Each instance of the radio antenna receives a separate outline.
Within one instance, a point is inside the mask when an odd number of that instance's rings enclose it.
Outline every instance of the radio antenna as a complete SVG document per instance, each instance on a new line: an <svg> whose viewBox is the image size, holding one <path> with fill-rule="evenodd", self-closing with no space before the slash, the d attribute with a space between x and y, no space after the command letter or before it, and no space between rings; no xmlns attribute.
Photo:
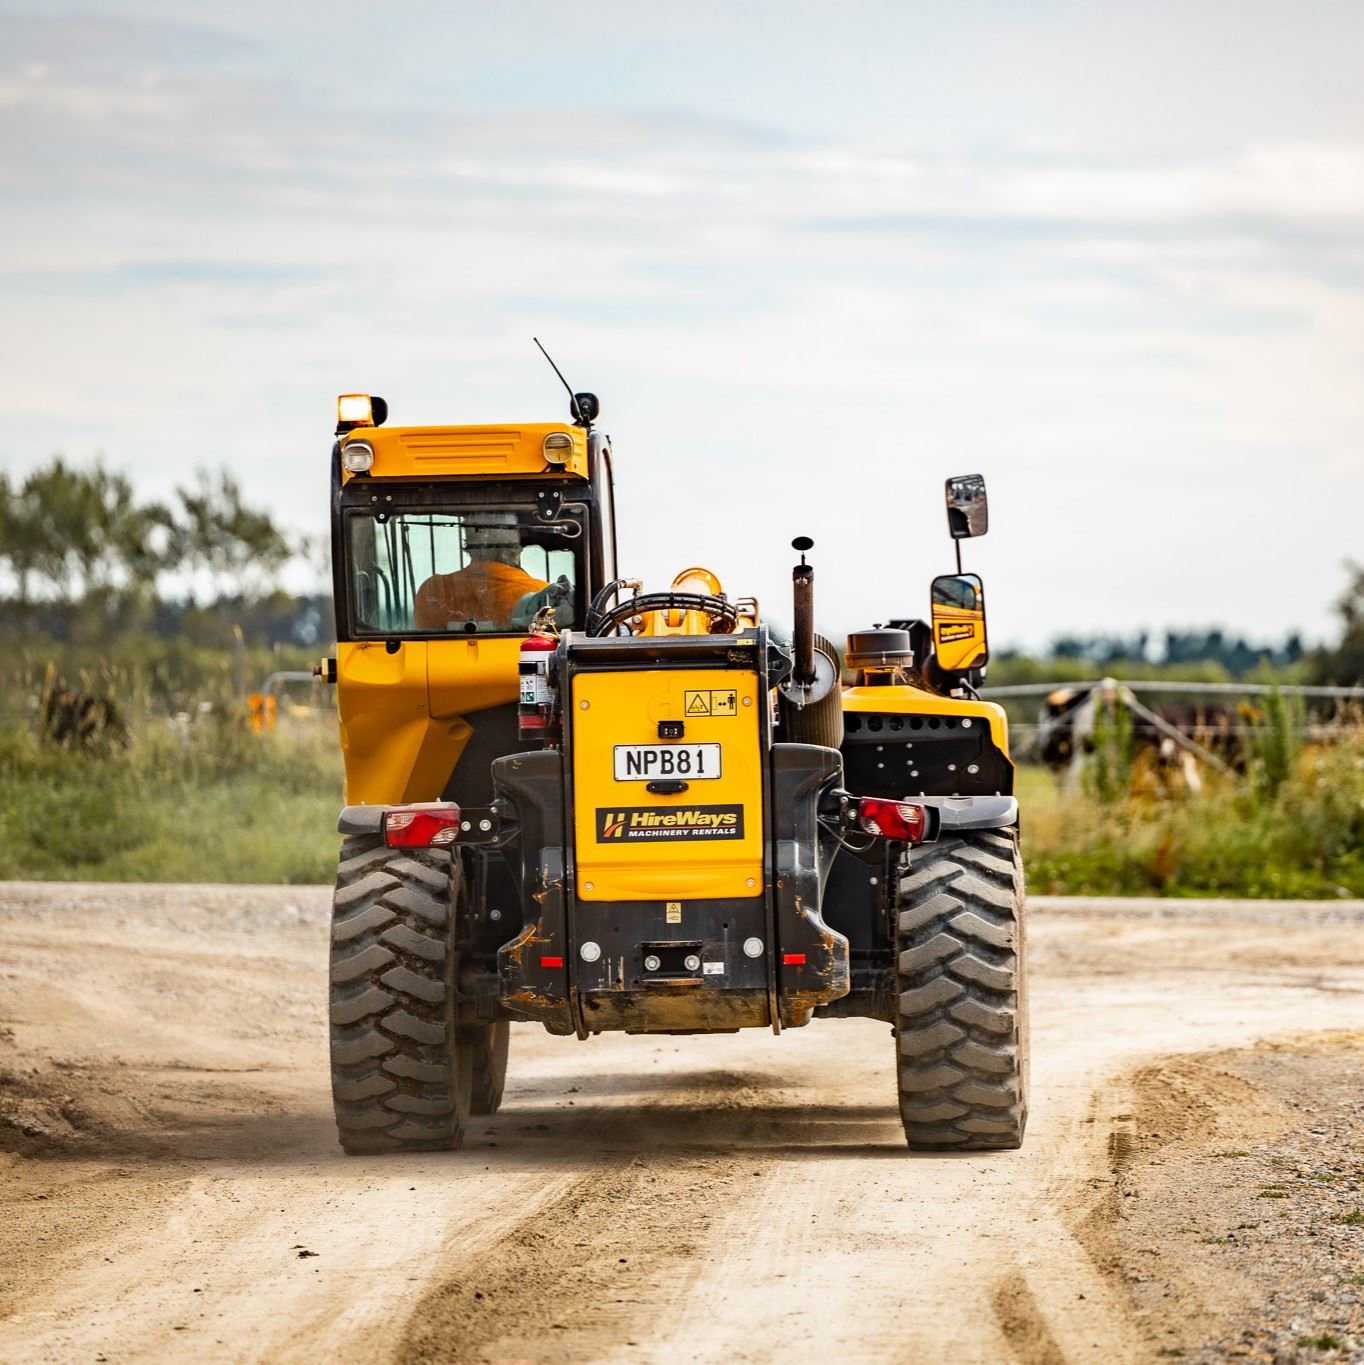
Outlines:
<svg viewBox="0 0 1364 1365"><path fill-rule="evenodd" d="M582 425L587 425L583 421L577 397L570 385L546 349L537 337L532 337L534 344L538 347L568 393L570 397L570 412L575 422Z"/></svg>

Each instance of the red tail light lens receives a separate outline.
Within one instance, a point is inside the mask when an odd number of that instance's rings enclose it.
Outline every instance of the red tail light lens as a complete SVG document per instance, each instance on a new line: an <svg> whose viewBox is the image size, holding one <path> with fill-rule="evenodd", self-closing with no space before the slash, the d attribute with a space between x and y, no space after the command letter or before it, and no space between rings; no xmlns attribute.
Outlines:
<svg viewBox="0 0 1364 1365"><path fill-rule="evenodd" d="M921 804L877 798L859 798L857 813L858 825L864 832L881 837L918 843L925 839L929 830L929 818L925 807Z"/></svg>
<svg viewBox="0 0 1364 1365"><path fill-rule="evenodd" d="M460 830L460 807L453 802L429 805L403 807L385 812L382 825L384 841L390 847L442 847L456 843Z"/></svg>

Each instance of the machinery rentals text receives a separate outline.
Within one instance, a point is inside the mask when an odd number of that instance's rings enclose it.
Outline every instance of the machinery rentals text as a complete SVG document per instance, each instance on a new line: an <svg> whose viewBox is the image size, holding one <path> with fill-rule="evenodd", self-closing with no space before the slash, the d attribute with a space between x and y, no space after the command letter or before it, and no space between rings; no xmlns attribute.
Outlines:
<svg viewBox="0 0 1364 1365"><path fill-rule="evenodd" d="M688 567L661 593L617 576L611 441L597 429L597 397L571 391L569 423L390 428L383 399L355 393L340 397L330 499L338 650L318 670L336 686L347 791L332 926L330 1026L333 1091L341 1144L348 1153L458 1148L471 1114L492 1114L502 1101L512 1020L585 1039L605 1030L676 1034L804 1027L812 1018L867 1017L890 1023L903 1128L912 1149L1003 1149L1021 1144L1028 1105L1022 870L1005 713L975 694L988 657L981 579L959 572L933 581L930 621L898 618L848 636L845 657L814 631L812 541L797 537L792 639L774 639L753 598L730 598L710 570ZM949 530L957 542L988 529L984 479L971 475L947 480Z"/></svg>

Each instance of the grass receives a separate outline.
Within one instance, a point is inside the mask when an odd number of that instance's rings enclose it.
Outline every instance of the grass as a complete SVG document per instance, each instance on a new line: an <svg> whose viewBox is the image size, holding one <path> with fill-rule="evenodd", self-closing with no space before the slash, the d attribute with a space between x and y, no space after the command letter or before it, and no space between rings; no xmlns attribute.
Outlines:
<svg viewBox="0 0 1364 1365"><path fill-rule="evenodd" d="M1290 899L1364 896L1364 732L1302 753L1277 770L1254 768L1248 778L1213 783L1200 795L1123 795L1107 801L1094 791L1063 795L1051 775L1040 768L1020 769L1018 786L1030 890L1045 894L1217 896Z"/></svg>
<svg viewBox="0 0 1364 1365"><path fill-rule="evenodd" d="M1341 1348L1343 1344L1342 1339L1331 1333L1324 1332L1319 1334L1300 1336L1295 1343L1299 1347L1326 1350L1336 1350Z"/></svg>
<svg viewBox="0 0 1364 1365"><path fill-rule="evenodd" d="M1333 1220L1340 1224L1351 1226L1364 1226L1364 1210L1356 1209L1348 1213L1339 1215Z"/></svg>
<svg viewBox="0 0 1364 1365"><path fill-rule="evenodd" d="M234 708L197 715L190 722L150 721L138 727L128 746L110 745L98 752L72 751L38 742L29 726L0 725L0 879L123 881L317 883L332 880L338 841L334 824L342 801L340 756L334 724L282 720L274 735L255 736Z"/></svg>

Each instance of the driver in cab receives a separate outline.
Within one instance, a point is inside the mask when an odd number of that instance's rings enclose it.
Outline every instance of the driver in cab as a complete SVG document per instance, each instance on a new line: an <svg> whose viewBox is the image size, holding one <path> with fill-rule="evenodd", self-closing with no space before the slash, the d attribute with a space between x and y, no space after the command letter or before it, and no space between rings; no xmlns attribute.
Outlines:
<svg viewBox="0 0 1364 1365"><path fill-rule="evenodd" d="M481 623L494 629L528 629L538 609L548 604L559 607L560 623L567 624L562 615L572 589L565 577L552 584L528 574L520 565L521 541L514 512L481 515L475 523L465 525L465 548L469 561L464 568L448 574L432 574L419 588L414 601L414 626L421 631L442 631L469 621Z"/></svg>

